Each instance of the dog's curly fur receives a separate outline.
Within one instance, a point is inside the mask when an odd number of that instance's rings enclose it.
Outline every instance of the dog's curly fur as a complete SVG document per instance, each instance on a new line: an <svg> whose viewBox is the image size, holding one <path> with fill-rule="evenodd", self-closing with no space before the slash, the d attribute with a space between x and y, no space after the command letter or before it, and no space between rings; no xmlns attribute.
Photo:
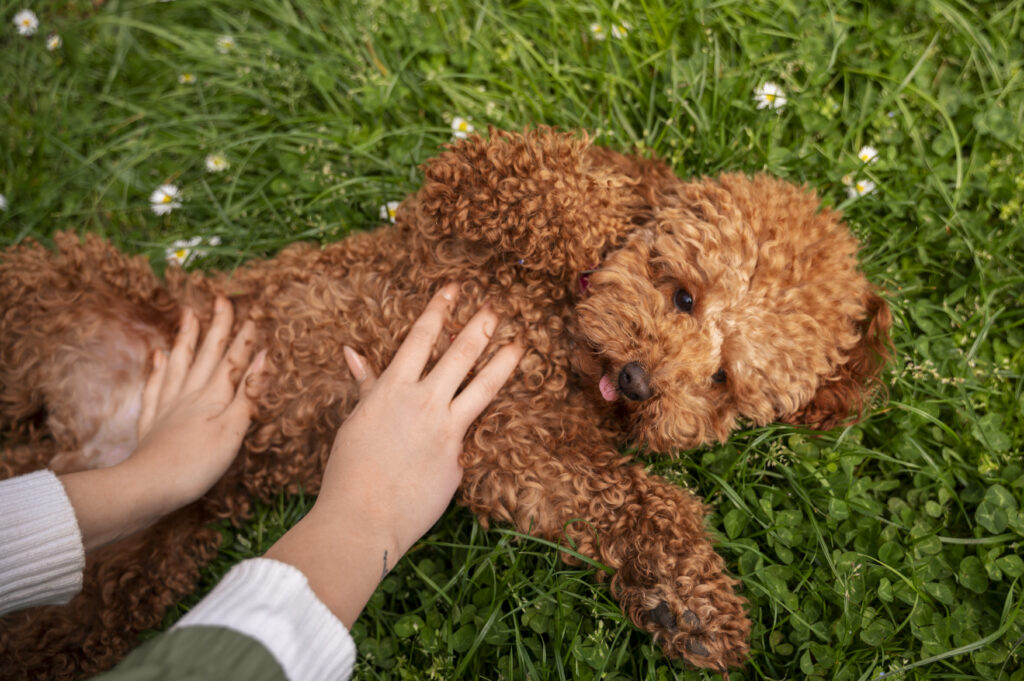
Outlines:
<svg viewBox="0 0 1024 681"><path fill-rule="evenodd" d="M325 246L293 244L271 260L253 262L230 274L186 274L175 268L160 282L143 257L129 257L93 235L56 234L56 252L30 241L0 255L0 427L14 443L3 455L0 477L48 466L60 471L107 464L131 451L140 390L154 349L170 346L183 304L196 309L206 327L218 292L232 297L239 321L254 318L271 380L235 465L205 498L142 534L89 556L84 591L69 605L16 613L0 621L1 676L66 678L107 668L134 645L136 632L158 624L166 608L194 585L199 568L217 549L210 519L245 517L252 497L268 500L282 489L316 491L333 436L359 395L340 352L344 343L359 349L377 372L386 365L432 293L448 280L461 283L460 302L435 350L435 358L485 299L504 318L481 362L515 337L529 348L517 371L466 436L459 501L481 516L566 545L615 569L610 588L633 623L654 635L668 655L720 671L743 662L750 626L743 602L704 528L705 507L693 494L653 475L621 453L623 443L669 454L725 438L740 423L790 422L824 429L861 414L885 359L890 319L887 306L857 268L857 242L840 220L807 190L762 175L681 181L664 164L593 147L586 138L543 129L517 134L496 132L457 143L426 164L424 184L399 207L396 224Z"/></svg>

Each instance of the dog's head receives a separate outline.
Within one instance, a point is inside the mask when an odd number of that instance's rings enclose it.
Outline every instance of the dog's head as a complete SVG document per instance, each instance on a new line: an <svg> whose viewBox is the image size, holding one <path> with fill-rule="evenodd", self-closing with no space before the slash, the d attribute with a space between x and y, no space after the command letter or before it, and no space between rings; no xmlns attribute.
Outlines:
<svg viewBox="0 0 1024 681"><path fill-rule="evenodd" d="M721 179L679 184L670 191L659 190L647 220L589 276L587 289L577 307L579 331L592 353L582 365L605 400L616 400L627 414L631 438L654 451L671 452L726 438L741 418L758 425L780 420L825 429L859 415L887 356L890 311L857 267L857 242L833 210L823 209L814 195L786 182L764 176L725 175Z"/></svg>

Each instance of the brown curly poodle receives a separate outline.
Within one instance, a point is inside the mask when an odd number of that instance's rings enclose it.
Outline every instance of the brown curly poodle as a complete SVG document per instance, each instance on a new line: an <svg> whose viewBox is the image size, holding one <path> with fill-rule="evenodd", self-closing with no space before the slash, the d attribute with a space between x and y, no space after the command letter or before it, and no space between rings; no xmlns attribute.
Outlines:
<svg viewBox="0 0 1024 681"><path fill-rule="evenodd" d="M153 350L170 346L183 305L196 309L206 328L217 292L233 299L237 320L255 319L271 380L238 459L223 480L203 499L141 534L89 556L84 590L70 605L19 612L0 621L1 677L69 677L108 668L136 643L136 632L159 624L167 606L194 587L199 567L216 552L218 537L208 521L245 516L252 497L268 500L283 489L316 491L333 436L359 395L343 361L342 345L358 348L377 371L386 365L430 296L446 281L461 283L461 302L447 330L454 335L485 299L504 318L480 362L516 336L529 348L516 373L466 436L459 501L481 516L563 544L614 569L611 590L633 623L652 634L668 655L722 672L744 661L750 626L744 604L704 528L705 506L690 492L653 475L621 453L624 444L669 455L726 437L741 423L789 422L823 429L860 415L886 356L891 315L857 267L857 242L840 220L806 190L763 175L680 181L665 164L594 147L583 137L542 129L519 134L496 132L457 143L426 164L423 187L399 207L396 224L321 247L296 243L269 261L252 262L232 273L186 274L175 268L160 282L143 257L128 257L94 236L55 235L56 251L29 241L0 254L0 430L8 435L0 478L48 465L59 472L110 464L134 448L134 419ZM444 333L434 357L449 343Z"/></svg>

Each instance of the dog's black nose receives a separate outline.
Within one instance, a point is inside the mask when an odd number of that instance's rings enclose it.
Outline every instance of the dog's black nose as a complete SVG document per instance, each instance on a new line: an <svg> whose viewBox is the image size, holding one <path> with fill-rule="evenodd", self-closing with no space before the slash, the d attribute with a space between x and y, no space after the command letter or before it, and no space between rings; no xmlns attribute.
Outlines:
<svg viewBox="0 0 1024 681"><path fill-rule="evenodd" d="M643 401L649 399L652 395L652 391L649 384L648 374L642 366L636 362L630 362L623 367L619 374L618 381L620 393L629 399L635 401Z"/></svg>

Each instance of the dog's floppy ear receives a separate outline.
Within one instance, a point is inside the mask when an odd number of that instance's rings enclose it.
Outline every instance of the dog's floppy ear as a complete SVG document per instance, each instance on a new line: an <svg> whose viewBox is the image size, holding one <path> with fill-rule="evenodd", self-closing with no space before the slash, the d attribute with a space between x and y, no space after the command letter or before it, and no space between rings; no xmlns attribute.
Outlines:
<svg viewBox="0 0 1024 681"><path fill-rule="evenodd" d="M491 129L487 139L475 135L452 145L424 165L424 183L409 207L417 212L410 224L434 239L457 238L488 248L494 257L520 263L523 268L553 272L574 272L594 266L596 256L628 225L624 186L634 183L615 167L594 163L588 153L591 142L584 136L558 132L546 127L518 134Z"/></svg>
<svg viewBox="0 0 1024 681"><path fill-rule="evenodd" d="M822 430L830 429L842 423L853 423L859 420L871 399L883 386L879 379L879 375L891 356L891 342L889 334L892 320L887 302L874 292L868 292L865 301L866 314L862 324L862 332L858 343L847 354L848 360L837 368L833 375L824 379L811 400L795 412L780 420L786 422Z"/></svg>

